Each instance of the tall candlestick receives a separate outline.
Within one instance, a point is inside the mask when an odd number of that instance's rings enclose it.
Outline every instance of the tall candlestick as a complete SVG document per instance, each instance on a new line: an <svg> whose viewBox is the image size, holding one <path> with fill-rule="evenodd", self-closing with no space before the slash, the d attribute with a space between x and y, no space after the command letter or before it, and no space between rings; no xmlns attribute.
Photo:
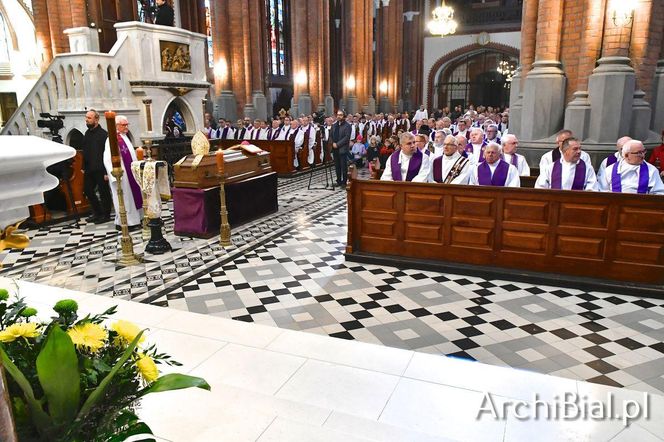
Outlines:
<svg viewBox="0 0 664 442"><path fill-rule="evenodd" d="M223 174L224 172L224 158L223 149L219 148L216 153L216 159L217 167L219 174Z"/></svg>
<svg viewBox="0 0 664 442"><path fill-rule="evenodd" d="M104 114L106 119L108 134L109 134L108 139L111 152L111 159L113 168L121 168L121 161L117 139L117 132L115 120L116 114L112 111L108 111Z"/></svg>
<svg viewBox="0 0 664 442"><path fill-rule="evenodd" d="M137 158L138 161L142 161L144 158L144 149L140 146L135 149Z"/></svg>

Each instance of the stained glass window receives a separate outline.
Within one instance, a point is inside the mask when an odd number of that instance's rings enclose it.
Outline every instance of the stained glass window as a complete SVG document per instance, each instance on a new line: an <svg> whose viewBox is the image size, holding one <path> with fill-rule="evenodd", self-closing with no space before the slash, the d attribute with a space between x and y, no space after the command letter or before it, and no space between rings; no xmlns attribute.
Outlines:
<svg viewBox="0 0 664 442"><path fill-rule="evenodd" d="M269 61L268 65L270 74L274 76L287 76L288 54L288 49L287 38L289 33L288 20L288 12L286 6L286 0L266 0L267 19L269 42Z"/></svg>
<svg viewBox="0 0 664 442"><path fill-rule="evenodd" d="M208 67L213 68L214 66L214 57L212 39L211 32L212 28L211 25L210 4L210 0L205 0L205 12L206 34L207 40L208 62Z"/></svg>

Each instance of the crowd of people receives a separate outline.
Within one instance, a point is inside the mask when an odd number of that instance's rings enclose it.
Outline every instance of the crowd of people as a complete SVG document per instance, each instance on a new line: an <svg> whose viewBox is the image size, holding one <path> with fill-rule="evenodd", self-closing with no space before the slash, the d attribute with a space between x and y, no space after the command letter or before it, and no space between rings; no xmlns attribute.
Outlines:
<svg viewBox="0 0 664 442"><path fill-rule="evenodd" d="M335 161L337 186L345 186L347 164L352 161L357 167L375 167L382 172L381 179L385 180L521 187L520 176L531 176L531 169L526 158L517 152L519 144L517 137L509 132L509 114L507 109L471 105L468 109L462 110L460 106L435 110L430 117L423 105L414 113L347 114L340 110L335 117L328 117L316 124L313 116L301 115L298 119L286 115L269 121L244 119L234 123L221 118L215 126L210 115L206 114L206 133L209 138L245 140L294 140L296 154L293 167L300 167L297 153L305 146L309 147L308 163L314 164L314 148L318 142L330 150ZM617 152L603 160L596 172L589 156L582 148L582 144L569 129L557 133L556 146L542 156L539 165L539 175L535 183L536 188L664 194L664 133L662 145L655 149L646 162L646 151L642 142L624 136L616 142ZM321 162L326 149L320 149Z"/></svg>

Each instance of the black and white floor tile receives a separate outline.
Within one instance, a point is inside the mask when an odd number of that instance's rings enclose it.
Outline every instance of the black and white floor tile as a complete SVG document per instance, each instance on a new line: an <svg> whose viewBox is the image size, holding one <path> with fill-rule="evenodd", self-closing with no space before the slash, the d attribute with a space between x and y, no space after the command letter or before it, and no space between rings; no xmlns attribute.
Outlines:
<svg viewBox="0 0 664 442"><path fill-rule="evenodd" d="M175 249L171 255L147 256L144 264L126 269L114 263L119 236L106 225L54 226L31 232L32 242L27 250L0 252L4 276L184 310L296 330L457 357L645 391L664 393L664 301L546 286L402 268L383 267L344 261L347 225L344 191L306 190L309 177L305 175L279 182L279 213L233 230L233 246L225 249L216 241L173 237L171 207L164 213L166 236ZM142 248L141 234L133 234L136 250ZM321 185L323 175L318 171L314 183Z"/></svg>

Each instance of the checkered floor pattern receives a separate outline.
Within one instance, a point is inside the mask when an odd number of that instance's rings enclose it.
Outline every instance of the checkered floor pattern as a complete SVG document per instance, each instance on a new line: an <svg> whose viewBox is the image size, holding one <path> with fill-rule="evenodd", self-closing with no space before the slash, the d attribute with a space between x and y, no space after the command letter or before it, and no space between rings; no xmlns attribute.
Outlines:
<svg viewBox="0 0 664 442"><path fill-rule="evenodd" d="M595 292L409 269L360 264L344 260L347 214L344 191L307 190L308 175L279 182L279 213L233 230L233 247L224 249L214 240L186 239L166 234L175 251L171 254L148 258L143 265L124 269L111 261L115 257L118 235L107 225L55 226L32 232L33 240L28 250L1 252L2 275L168 307L278 327L463 358L644 391L664 393L664 301ZM165 215L166 232L172 232L170 205ZM313 183L321 184L323 174L317 173ZM135 235L137 249L143 245L139 234Z"/></svg>

